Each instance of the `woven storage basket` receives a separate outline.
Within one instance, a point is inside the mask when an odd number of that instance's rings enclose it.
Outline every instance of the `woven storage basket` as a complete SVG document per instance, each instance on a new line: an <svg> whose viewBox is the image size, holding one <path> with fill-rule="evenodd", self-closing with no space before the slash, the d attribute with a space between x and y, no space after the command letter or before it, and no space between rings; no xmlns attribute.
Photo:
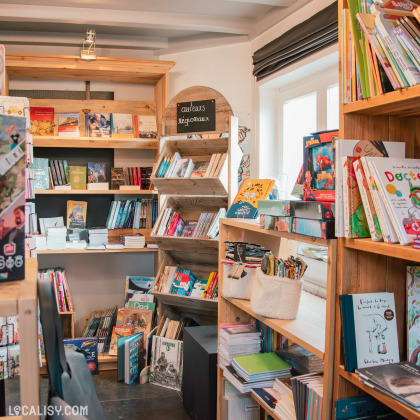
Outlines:
<svg viewBox="0 0 420 420"><path fill-rule="evenodd" d="M303 286L303 280L292 280L288 278L273 276L267 276L258 268L256 275L251 297L251 309L255 314L269 318L284 319L296 319L299 307L302 288Z"/></svg>
<svg viewBox="0 0 420 420"><path fill-rule="evenodd" d="M245 264L245 268L244 270L245 276L238 279L228 278L231 268L235 264L231 261L227 260L222 260L223 268L223 297L245 299L249 300L251 297L253 285L257 271L261 266L257 264Z"/></svg>

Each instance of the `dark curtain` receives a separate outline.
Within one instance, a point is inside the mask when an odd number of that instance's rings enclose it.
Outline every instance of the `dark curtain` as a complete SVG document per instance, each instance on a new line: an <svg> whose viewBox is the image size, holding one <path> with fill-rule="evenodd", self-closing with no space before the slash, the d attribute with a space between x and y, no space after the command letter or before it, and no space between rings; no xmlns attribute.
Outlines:
<svg viewBox="0 0 420 420"><path fill-rule="evenodd" d="M256 77L258 81L286 67L291 64L328 46L338 42L338 2L336 1L329 6L316 14L310 18L291 29L284 34L264 46L255 52L253 56L253 60L254 68L253 73Z"/></svg>

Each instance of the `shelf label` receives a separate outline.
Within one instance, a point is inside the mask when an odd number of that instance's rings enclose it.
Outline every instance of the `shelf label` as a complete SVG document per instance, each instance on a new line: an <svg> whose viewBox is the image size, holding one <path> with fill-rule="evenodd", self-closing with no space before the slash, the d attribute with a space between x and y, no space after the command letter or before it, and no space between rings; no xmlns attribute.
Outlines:
<svg viewBox="0 0 420 420"><path fill-rule="evenodd" d="M177 133L189 133L211 131L216 131L216 125L215 98L210 100L194 101L179 103L177 103Z"/></svg>

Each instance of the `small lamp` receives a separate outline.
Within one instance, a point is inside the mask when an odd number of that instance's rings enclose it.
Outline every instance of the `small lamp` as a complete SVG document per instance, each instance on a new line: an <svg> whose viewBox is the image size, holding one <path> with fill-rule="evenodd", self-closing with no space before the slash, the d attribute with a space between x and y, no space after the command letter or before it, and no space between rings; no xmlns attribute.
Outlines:
<svg viewBox="0 0 420 420"><path fill-rule="evenodd" d="M83 44L81 52L81 59L86 60L95 60L96 58L95 46L96 40L96 31L92 29L88 29L86 32L86 38L83 39Z"/></svg>

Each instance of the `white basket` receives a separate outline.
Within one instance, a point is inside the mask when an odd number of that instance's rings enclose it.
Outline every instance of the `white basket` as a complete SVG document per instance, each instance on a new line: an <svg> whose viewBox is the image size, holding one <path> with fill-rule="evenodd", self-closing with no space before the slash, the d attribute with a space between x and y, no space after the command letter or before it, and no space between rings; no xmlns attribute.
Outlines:
<svg viewBox="0 0 420 420"><path fill-rule="evenodd" d="M251 299L251 309L255 314L269 318L284 319L296 319L299 307L302 288L303 286L303 280L294 280L287 278L275 276L267 276L258 268L255 279Z"/></svg>
<svg viewBox="0 0 420 420"><path fill-rule="evenodd" d="M244 299L250 300L251 296L256 273L260 266L259 264L245 264L245 276L239 279L229 278L228 276L230 272L231 268L234 264L234 262L229 260L222 260L223 268L223 297L233 298Z"/></svg>

